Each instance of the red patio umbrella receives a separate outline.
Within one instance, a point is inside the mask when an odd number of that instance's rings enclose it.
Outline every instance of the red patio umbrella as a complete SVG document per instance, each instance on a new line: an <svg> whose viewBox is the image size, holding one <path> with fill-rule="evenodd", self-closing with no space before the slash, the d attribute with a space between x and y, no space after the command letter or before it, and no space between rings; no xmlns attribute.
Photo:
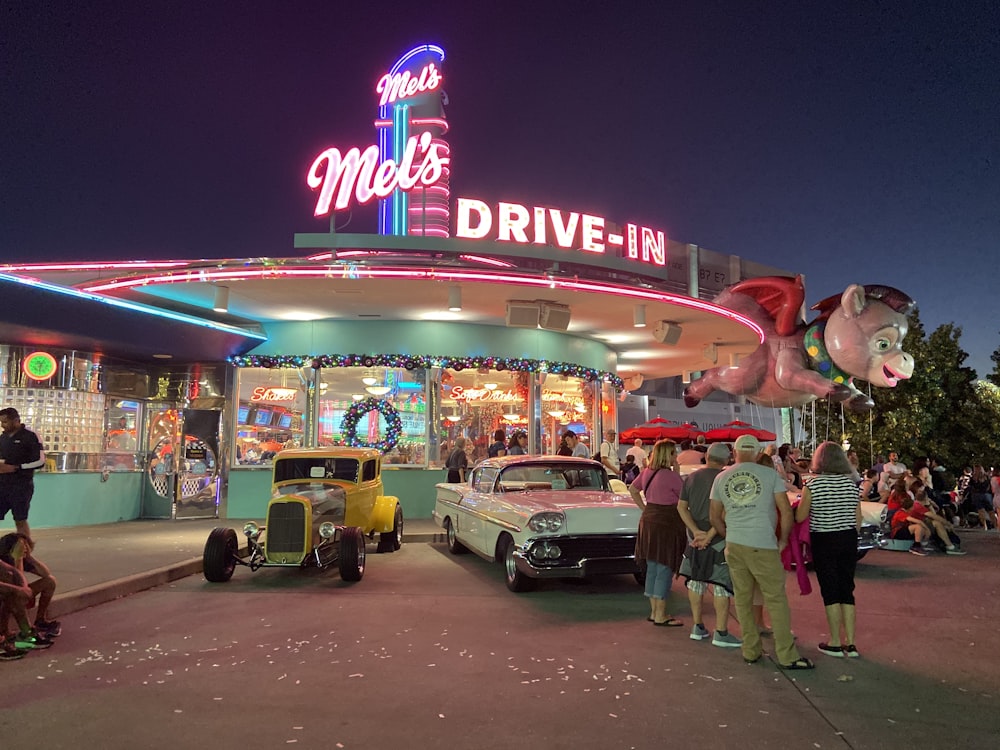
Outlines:
<svg viewBox="0 0 1000 750"><path fill-rule="evenodd" d="M762 441L771 441L776 439L776 435L769 431L757 428L750 424L739 420L735 420L720 427L708 431L704 434L707 442L728 442L735 441L738 437L748 434L753 436Z"/></svg>
<svg viewBox="0 0 1000 750"><path fill-rule="evenodd" d="M687 422L678 426L664 428L663 433L663 438L675 441L679 441L694 440L706 433L691 423Z"/></svg>
<svg viewBox="0 0 1000 750"><path fill-rule="evenodd" d="M620 433L620 440L625 441L633 441L638 438L644 441L654 441L666 438L664 432L672 427L676 429L677 423L660 417L656 417L647 422L625 430Z"/></svg>

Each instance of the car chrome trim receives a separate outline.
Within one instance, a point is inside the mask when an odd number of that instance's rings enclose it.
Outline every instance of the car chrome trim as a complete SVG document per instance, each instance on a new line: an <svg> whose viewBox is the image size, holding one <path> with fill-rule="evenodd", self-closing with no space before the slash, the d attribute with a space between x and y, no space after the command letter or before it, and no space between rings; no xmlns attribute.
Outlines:
<svg viewBox="0 0 1000 750"><path fill-rule="evenodd" d="M455 502L438 497L437 502L443 504L448 505L460 510L464 513L482 520L487 521L506 530L521 533L522 527L506 521L500 520L488 514L474 510Z"/></svg>

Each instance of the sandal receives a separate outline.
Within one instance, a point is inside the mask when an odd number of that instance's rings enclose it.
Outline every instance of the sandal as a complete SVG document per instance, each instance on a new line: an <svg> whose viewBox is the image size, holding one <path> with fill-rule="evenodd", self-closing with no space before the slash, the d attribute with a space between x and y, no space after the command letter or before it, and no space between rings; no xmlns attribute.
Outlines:
<svg viewBox="0 0 1000 750"><path fill-rule="evenodd" d="M815 668L815 664L805 657L802 657L787 665L781 665L781 668L785 670L810 670Z"/></svg>
<svg viewBox="0 0 1000 750"><path fill-rule="evenodd" d="M662 622L656 622L652 623L656 626L667 627L682 627L684 623L674 617L669 617L668 619Z"/></svg>

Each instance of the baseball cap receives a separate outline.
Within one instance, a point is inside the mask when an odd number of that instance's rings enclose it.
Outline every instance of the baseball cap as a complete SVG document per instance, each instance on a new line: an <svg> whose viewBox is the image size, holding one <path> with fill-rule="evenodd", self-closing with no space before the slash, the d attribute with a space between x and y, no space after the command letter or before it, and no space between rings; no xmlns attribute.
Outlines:
<svg viewBox="0 0 1000 750"><path fill-rule="evenodd" d="M724 463L729 460L731 453L729 447L724 443L713 443L707 450L706 458L718 461Z"/></svg>
<svg viewBox="0 0 1000 750"><path fill-rule="evenodd" d="M734 444L736 451L741 452L759 451L761 447L761 443L752 435L747 434L738 437Z"/></svg>

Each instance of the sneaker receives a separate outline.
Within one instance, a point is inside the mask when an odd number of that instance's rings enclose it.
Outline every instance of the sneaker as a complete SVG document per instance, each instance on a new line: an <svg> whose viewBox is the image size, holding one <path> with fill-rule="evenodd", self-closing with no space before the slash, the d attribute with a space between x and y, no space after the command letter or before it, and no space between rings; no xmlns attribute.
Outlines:
<svg viewBox="0 0 1000 750"><path fill-rule="evenodd" d="M53 644L52 640L33 629L29 634L18 634L15 638L15 644L17 648L26 649L38 649L38 650L50 648Z"/></svg>
<svg viewBox="0 0 1000 750"><path fill-rule="evenodd" d="M845 650L842 646L836 645L836 646L825 643L820 643L818 646L818 650L826 655L839 658L843 658L845 654Z"/></svg>
<svg viewBox="0 0 1000 750"><path fill-rule="evenodd" d="M927 556L928 552L920 545L914 543L909 550L910 553L915 555L922 556Z"/></svg>
<svg viewBox="0 0 1000 750"><path fill-rule="evenodd" d="M846 656L852 658L859 658L860 656L859 652L854 644L850 644L850 645L843 647L843 651Z"/></svg>
<svg viewBox="0 0 1000 750"><path fill-rule="evenodd" d="M35 629L49 638L58 637L61 633L61 622L56 620L42 620L36 618L34 625Z"/></svg>
<svg viewBox="0 0 1000 750"><path fill-rule="evenodd" d="M710 634L703 624L695 624L692 628L690 636L691 640L703 640L709 637Z"/></svg>
<svg viewBox="0 0 1000 750"><path fill-rule="evenodd" d="M967 552L955 546L950 547L946 548L946 555L952 555L959 556L967 554Z"/></svg>
<svg viewBox="0 0 1000 750"><path fill-rule="evenodd" d="M740 647L742 643L741 639L729 633L723 635L718 632L720 631L715 631L712 641L712 645L724 648L731 648Z"/></svg>
<svg viewBox="0 0 1000 750"><path fill-rule="evenodd" d="M13 639L1 641L0 644L0 660L8 661L22 659L28 652L28 650L15 647Z"/></svg>

